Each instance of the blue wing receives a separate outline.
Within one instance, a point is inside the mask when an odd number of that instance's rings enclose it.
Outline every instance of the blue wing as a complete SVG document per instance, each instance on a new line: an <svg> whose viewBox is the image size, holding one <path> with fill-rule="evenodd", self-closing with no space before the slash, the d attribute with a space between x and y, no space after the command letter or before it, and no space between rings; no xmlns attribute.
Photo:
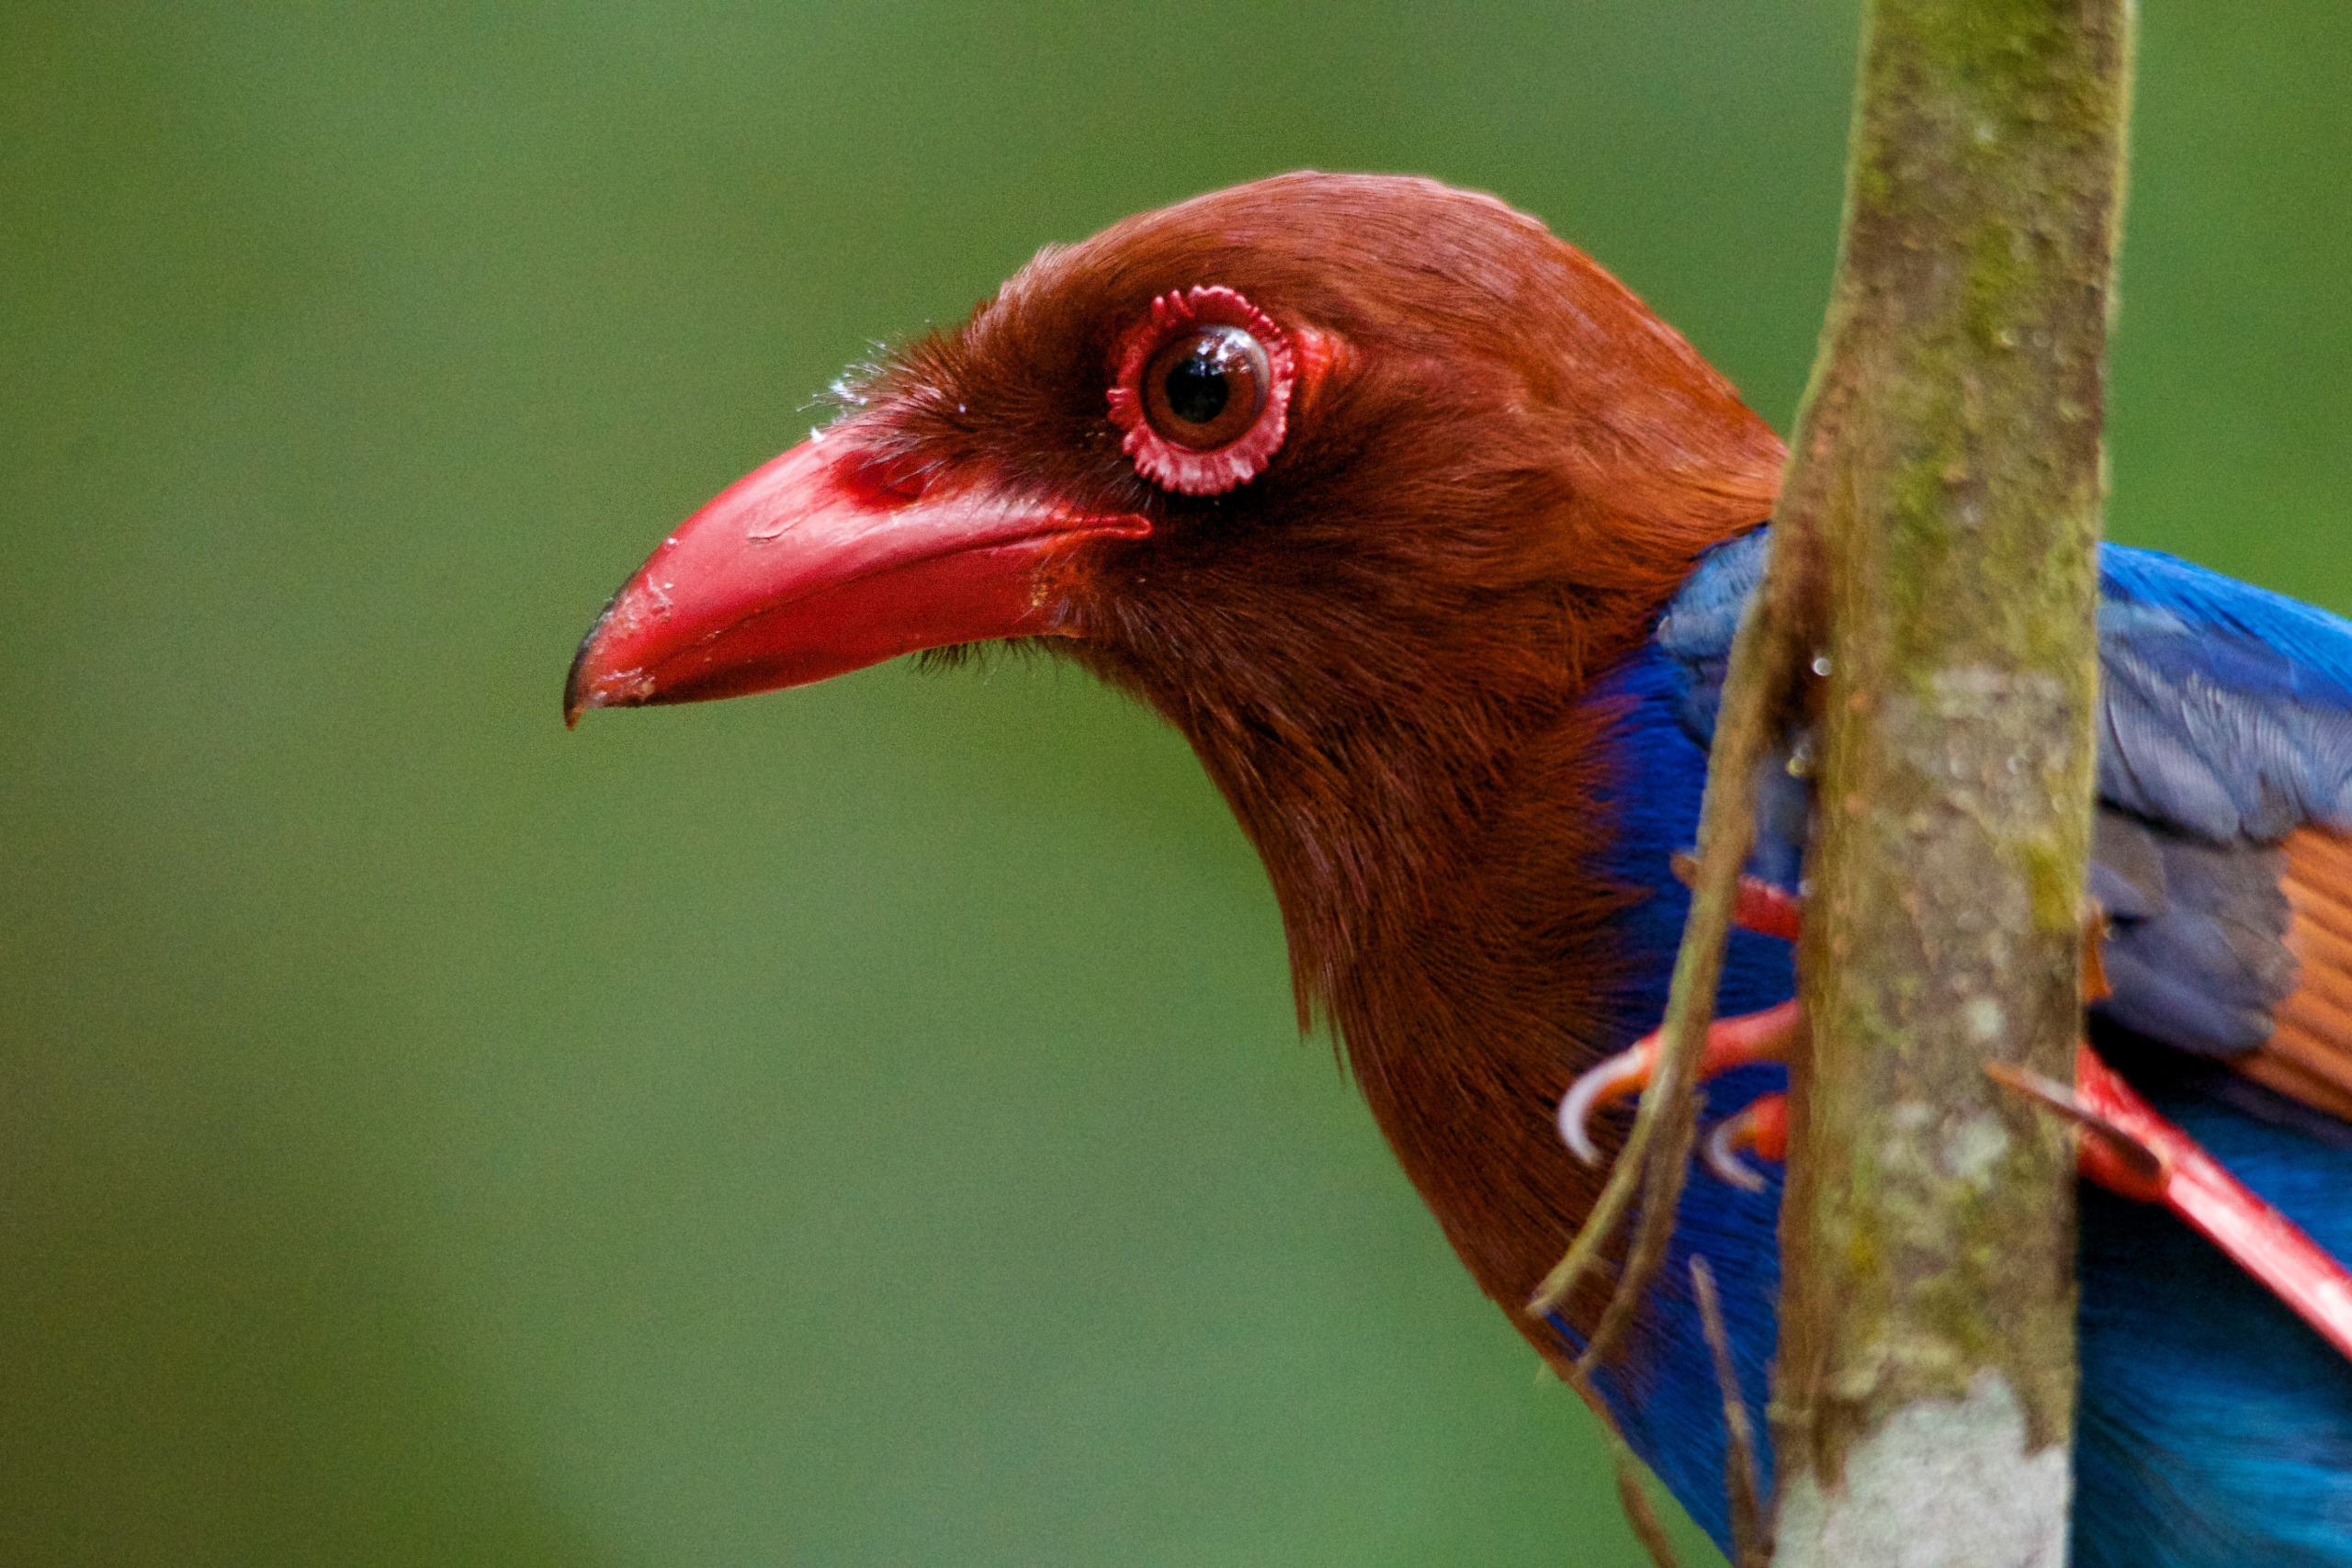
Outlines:
<svg viewBox="0 0 2352 1568"><path fill-rule="evenodd" d="M2352 1127L2281 1099L2209 1059L2226 1055L2248 1076L2289 1037L2339 1061L2352 1050L2352 852L2336 834L2352 831L2352 623L2152 551L2103 550L2097 822L2090 885L2111 918L2100 1047L2168 1117L2337 1256L2352 1255ZM2074 1561L2082 1568L2230 1568L2253 1562L2352 1568L2352 1367L2242 1271L2164 1211L2085 1188L2081 1218L2080 1365ZM1656 643L1680 675L1679 718L1696 739L1711 737L1736 622L1761 574L1766 541L1760 529L1708 555L1660 620ZM1792 884L1805 834L1806 802L1795 781L1775 775L1760 815L1757 871Z"/></svg>
<svg viewBox="0 0 2352 1568"><path fill-rule="evenodd" d="M2286 942L2290 919L2280 842L2300 827L2352 831L2352 622L2159 553L2109 546L2102 549L2097 829L2089 888L2109 916L2108 1019L2164 1043L2208 1055L2246 1052L2269 1037L2275 1010L2296 988L2299 969ZM1736 622L1761 574L1768 532L1760 529L1711 551L1668 609L1656 637L1685 676L1684 723L1698 736L1711 735ZM1775 772L1759 815L1758 873L1792 883L1805 830L1803 790Z"/></svg>

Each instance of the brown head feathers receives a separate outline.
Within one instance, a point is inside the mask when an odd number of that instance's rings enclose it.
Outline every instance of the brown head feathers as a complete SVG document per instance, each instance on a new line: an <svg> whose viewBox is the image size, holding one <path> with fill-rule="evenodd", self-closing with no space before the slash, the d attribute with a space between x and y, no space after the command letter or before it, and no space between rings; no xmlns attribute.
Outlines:
<svg viewBox="0 0 2352 1568"><path fill-rule="evenodd" d="M1185 733L1263 856L1285 919L1301 1013L1328 1012L1390 1140L1483 1285L1509 1303L1521 1300L1590 1202L1589 1177L1552 1140L1550 1105L1588 1057L1611 963L1604 921L1629 896L1592 870L1610 831L1596 811L1609 716L1584 700L1590 677L1635 646L1702 550L1770 515L1782 459L1781 442L1690 346L1589 258L1494 198L1414 178L1291 174L1122 221L1082 244L1044 251L959 329L914 344L866 390L894 462L916 476L956 475L1080 507L1142 513L1155 532L1090 553L1060 586L1080 637L1057 648L1152 705ZM1193 288L1230 289L1307 343L1281 446L1250 481L1218 496L1170 494L1138 473L1105 409L1116 346L1158 297Z"/></svg>

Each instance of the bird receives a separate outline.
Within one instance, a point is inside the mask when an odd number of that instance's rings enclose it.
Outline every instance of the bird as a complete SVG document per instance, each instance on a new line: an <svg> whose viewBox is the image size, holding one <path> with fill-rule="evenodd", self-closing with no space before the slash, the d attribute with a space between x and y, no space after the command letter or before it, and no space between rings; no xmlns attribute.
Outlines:
<svg viewBox="0 0 2352 1568"><path fill-rule="evenodd" d="M701 700L793 687L899 656L1015 643L1071 661L1159 713L1185 737L1262 860L1282 916L1301 1030L1329 1023L1381 1131L1468 1272L1553 1366L1565 1370L1594 1325L1597 1296L1532 1317L1524 1303L1593 1204L1600 1179L1555 1127L1561 1100L1657 1024L1689 898L1673 863L1694 839L1714 712L1738 616L1761 575L1785 455L1781 439L1687 341L1592 259L1503 200L1421 177L1300 172L1209 193L1041 252L958 325L915 337L838 382L833 421L729 488L664 540L599 615L567 674L566 721L588 709ZM2105 990L2086 1019L2090 1043L2128 1091L2330 1260L2352 1250L2352 623L2165 555L2107 545L2100 560L2098 807L2088 893L2105 912ZM2086 1568L2352 1564L2352 1361L2308 1320L2173 1210L2086 1181L2081 1195L2073 1561ZM1681 1267L1701 1255L1718 1280L1739 1393L1759 1434L1776 1331L1778 1169L1695 1168L1678 1212L1673 1257L1626 1343L1593 1382L1630 1444L1701 1526L1729 1550L1724 1399ZM1740 930L1730 938L1718 1012L1763 1014L1794 994L1786 933ZM1797 784L1765 799L1753 874L1795 887L1808 807ZM1781 1068L1748 1061L1708 1078L1702 1113L1719 1124L1784 1088Z"/></svg>

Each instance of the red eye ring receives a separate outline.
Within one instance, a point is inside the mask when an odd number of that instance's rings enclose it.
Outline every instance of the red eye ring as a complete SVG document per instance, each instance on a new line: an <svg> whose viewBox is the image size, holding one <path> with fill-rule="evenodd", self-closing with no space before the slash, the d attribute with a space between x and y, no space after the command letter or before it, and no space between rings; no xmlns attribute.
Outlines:
<svg viewBox="0 0 2352 1568"><path fill-rule="evenodd" d="M1236 290L1222 287L1196 287L1155 298L1148 315L1127 331L1114 352L1114 379L1107 393L1110 418L1124 433L1123 448L1141 475L1165 489L1184 495L1207 496L1228 492L1261 473L1286 436L1288 408L1296 373L1296 359L1287 333ZM1268 373L1261 404L1251 425L1226 444L1205 450L1184 446L1155 428L1148 412L1143 376L1156 355L1177 337L1207 327L1227 327L1248 334L1263 352Z"/></svg>

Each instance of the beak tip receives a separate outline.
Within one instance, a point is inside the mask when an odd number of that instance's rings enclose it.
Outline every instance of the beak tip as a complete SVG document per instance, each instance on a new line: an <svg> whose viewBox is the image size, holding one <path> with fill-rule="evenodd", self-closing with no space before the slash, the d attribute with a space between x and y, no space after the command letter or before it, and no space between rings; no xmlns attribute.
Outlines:
<svg viewBox="0 0 2352 1568"><path fill-rule="evenodd" d="M577 648L567 671L563 697L566 730L575 728L582 714L588 708L611 705L615 700L609 677L592 672L592 666L601 640L621 595L616 592L604 606Z"/></svg>
<svg viewBox="0 0 2352 1568"><path fill-rule="evenodd" d="M581 714L594 702L585 678L587 662L605 618L600 615L597 624L581 643L568 669L563 694L564 721L567 731L576 728Z"/></svg>
<svg viewBox="0 0 2352 1568"><path fill-rule="evenodd" d="M645 705L660 700L655 682L640 669L600 672L591 677L578 661L565 685L564 716L567 730L576 728L582 712L595 708Z"/></svg>

